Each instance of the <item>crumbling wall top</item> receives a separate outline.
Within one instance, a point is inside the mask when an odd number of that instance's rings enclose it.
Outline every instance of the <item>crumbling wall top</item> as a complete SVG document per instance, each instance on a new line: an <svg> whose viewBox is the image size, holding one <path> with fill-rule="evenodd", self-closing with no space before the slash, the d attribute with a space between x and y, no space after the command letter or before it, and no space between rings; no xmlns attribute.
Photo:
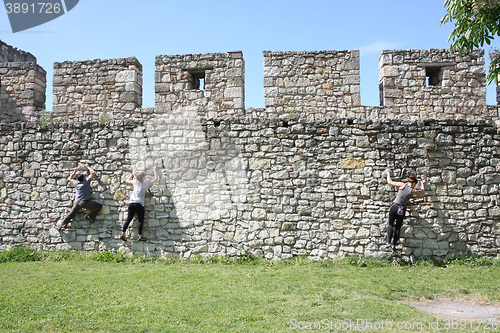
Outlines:
<svg viewBox="0 0 500 333"><path fill-rule="evenodd" d="M7 44L0 40L0 63L7 62L37 62L36 57L32 54L28 52L20 50L14 47Z"/></svg>

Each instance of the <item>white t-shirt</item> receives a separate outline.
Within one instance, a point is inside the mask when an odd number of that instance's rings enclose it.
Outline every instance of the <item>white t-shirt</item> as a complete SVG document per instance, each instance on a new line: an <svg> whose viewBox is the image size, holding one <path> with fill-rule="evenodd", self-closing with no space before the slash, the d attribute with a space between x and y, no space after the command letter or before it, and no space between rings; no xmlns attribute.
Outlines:
<svg viewBox="0 0 500 333"><path fill-rule="evenodd" d="M145 204L145 197L148 187L149 189L150 182L148 181L141 183L136 179L134 179L133 184L133 190L131 193L129 203L138 203L142 205L144 208Z"/></svg>

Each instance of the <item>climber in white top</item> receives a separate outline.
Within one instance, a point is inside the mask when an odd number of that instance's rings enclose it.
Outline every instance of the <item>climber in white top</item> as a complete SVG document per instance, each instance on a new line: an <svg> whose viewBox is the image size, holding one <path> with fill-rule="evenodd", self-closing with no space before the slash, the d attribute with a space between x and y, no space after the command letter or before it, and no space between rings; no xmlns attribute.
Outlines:
<svg viewBox="0 0 500 333"><path fill-rule="evenodd" d="M154 180L147 180L145 172L141 171L138 172L134 171L125 182L126 184L133 185L133 190L130 195L127 218L123 226L121 238L122 240L126 241L126 231L130 223L136 214L138 219L138 241L146 241L142 234L143 230L145 211L144 207L145 205L145 194L150 187L157 183L159 179L157 173L156 168L154 168Z"/></svg>

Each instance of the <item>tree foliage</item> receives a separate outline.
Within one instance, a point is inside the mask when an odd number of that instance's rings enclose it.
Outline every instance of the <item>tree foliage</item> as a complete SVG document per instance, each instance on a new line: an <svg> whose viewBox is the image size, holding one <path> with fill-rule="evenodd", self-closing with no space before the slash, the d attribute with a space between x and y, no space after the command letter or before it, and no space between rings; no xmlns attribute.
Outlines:
<svg viewBox="0 0 500 333"><path fill-rule="evenodd" d="M495 37L500 35L500 0L445 0L444 6L446 7L447 13L441 20L441 24L454 22L455 28L450 34L449 38L451 51L457 51L461 53L482 47L486 44L489 45ZM496 48L490 54L491 61L487 78L489 84L494 80L498 85L498 76L500 73L500 54Z"/></svg>

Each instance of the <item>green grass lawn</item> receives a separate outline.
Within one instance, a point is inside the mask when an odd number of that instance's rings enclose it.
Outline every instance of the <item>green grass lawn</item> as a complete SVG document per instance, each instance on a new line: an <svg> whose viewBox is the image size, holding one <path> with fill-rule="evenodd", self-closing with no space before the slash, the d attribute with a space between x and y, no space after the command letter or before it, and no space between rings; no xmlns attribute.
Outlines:
<svg viewBox="0 0 500 333"><path fill-rule="evenodd" d="M436 322L436 318L406 305L407 301L438 298L495 301L500 299L500 265L497 261L469 260L451 262L446 265L437 265L431 262L421 262L411 266L361 258L316 262L300 259L277 262L251 260L235 263L225 260L131 260L107 254L106 256L67 255L63 258L39 258L35 261L22 262L6 260L0 264L0 331L11 332L301 332L337 332L356 331L356 326L345 329L347 324L365 322L372 325L379 325L380 330L364 330L382 332L429 331L428 325ZM395 327L399 324L414 325L415 329L400 330ZM444 332L444 322L439 322L440 330Z"/></svg>

